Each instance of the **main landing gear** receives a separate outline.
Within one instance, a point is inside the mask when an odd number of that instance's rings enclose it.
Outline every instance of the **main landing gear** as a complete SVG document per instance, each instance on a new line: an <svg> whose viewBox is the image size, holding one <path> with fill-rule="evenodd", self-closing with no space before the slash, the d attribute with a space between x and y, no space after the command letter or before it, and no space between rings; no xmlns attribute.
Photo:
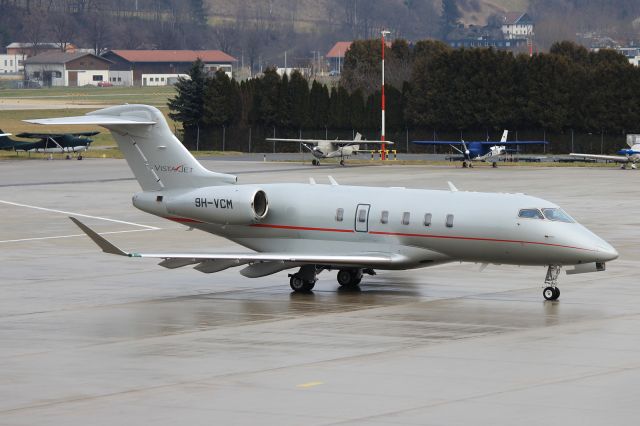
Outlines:
<svg viewBox="0 0 640 426"><path fill-rule="evenodd" d="M462 166L462 168L473 168L473 166L472 162L463 161Z"/></svg>
<svg viewBox="0 0 640 426"><path fill-rule="evenodd" d="M363 272L361 269L340 269L337 274L337 280L340 286L346 288L354 288L358 286L362 280Z"/></svg>
<svg viewBox="0 0 640 426"><path fill-rule="evenodd" d="M317 274L326 269L331 270L331 266L305 265L300 268L298 272L294 274L289 274L290 280L290 285L293 291L299 293L308 293L313 289L317 280ZM363 274L376 275L375 271L369 268L362 269L356 268L351 268L347 269L339 269L337 276L337 280L341 287L345 289L357 289L362 280Z"/></svg>
<svg viewBox="0 0 640 426"><path fill-rule="evenodd" d="M290 286L294 292L302 292L306 293L311 291L315 285L317 278L317 269L315 265L303 265L297 273L293 274L289 274L290 280Z"/></svg>
<svg viewBox="0 0 640 426"><path fill-rule="evenodd" d="M549 265L548 268L545 280L545 287L543 291L543 296L546 300L553 301L557 300L560 296L560 290L557 286L558 277L561 271L561 265Z"/></svg>
<svg viewBox="0 0 640 426"><path fill-rule="evenodd" d="M313 159L312 161L312 165L317 166L321 165L320 164L319 160Z"/></svg>

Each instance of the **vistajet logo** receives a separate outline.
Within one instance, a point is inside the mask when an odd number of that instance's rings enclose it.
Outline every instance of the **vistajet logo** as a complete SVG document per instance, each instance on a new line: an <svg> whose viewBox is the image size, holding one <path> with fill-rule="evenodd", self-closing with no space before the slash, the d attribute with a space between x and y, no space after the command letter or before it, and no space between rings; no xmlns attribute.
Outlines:
<svg viewBox="0 0 640 426"><path fill-rule="evenodd" d="M174 166L168 165L154 165L154 170L157 172L163 172L184 173L192 173L193 169L192 167L188 167L183 164L181 165Z"/></svg>

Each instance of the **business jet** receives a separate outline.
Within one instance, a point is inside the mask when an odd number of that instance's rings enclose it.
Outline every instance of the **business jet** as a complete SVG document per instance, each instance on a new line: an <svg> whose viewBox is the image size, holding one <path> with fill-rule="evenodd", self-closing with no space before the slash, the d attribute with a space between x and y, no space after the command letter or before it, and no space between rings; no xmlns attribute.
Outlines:
<svg viewBox="0 0 640 426"><path fill-rule="evenodd" d="M640 135L628 134L627 137L627 144L630 149L621 149L616 153L620 154L616 156L612 155L600 155L592 154L570 153L569 155L571 156L589 159L601 159L621 163L621 169L626 169L629 164L631 169L636 169L637 167L636 163L640 161Z"/></svg>
<svg viewBox="0 0 640 426"><path fill-rule="evenodd" d="M344 160L360 151L360 145L361 143L382 145L381 144L393 145L395 142L387 141L364 141L361 134L358 132L353 140L346 140L298 139L274 138L267 138L266 141L292 142L300 144L310 151L313 156L312 165L319 166L321 159L336 158L340 158L340 165L344 166L345 162Z"/></svg>
<svg viewBox="0 0 640 426"><path fill-rule="evenodd" d="M464 140L458 141L412 141L413 144L434 146L439 145L448 145L462 155L462 168L473 168L473 162L486 162L491 163L494 168L496 167L500 157L504 156L510 151L509 147L523 145L546 145L547 141L517 141L507 142L508 134L508 130L504 130L503 134L500 141L473 141L465 142ZM460 150L459 146L463 147Z"/></svg>
<svg viewBox="0 0 640 426"><path fill-rule="evenodd" d="M338 185L334 179L330 185L287 183L238 184L236 176L207 170L193 157L172 133L161 112L154 107L143 105L122 105L95 111L79 117L27 120L30 124L99 125L110 130L142 189L132 197L133 205L145 212L229 239L254 251L238 253L185 252L141 253L122 250L75 218L71 218L104 252L131 258L161 258L159 265L171 269L189 266L205 274L242 266L241 275L251 278L262 277L286 270L298 268L290 277L289 286L296 292L311 292L321 271L337 270L337 281L342 287L357 287L365 274L372 275L377 270L400 270L426 267L453 262L547 266L543 295L548 301L559 298L558 276L563 266L575 266L568 273L605 271L605 262L615 260L619 255L612 246L578 223L558 206L546 200L521 194L488 193L459 191L452 183L448 191Z"/></svg>

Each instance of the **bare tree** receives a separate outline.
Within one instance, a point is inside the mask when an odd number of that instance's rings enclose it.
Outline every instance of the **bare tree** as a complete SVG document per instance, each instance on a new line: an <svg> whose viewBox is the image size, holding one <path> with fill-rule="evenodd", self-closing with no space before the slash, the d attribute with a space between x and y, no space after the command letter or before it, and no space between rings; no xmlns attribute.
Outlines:
<svg viewBox="0 0 640 426"><path fill-rule="evenodd" d="M73 40L77 33L78 24L72 16L64 13L57 13L51 18L49 23L50 31L61 51L65 52L69 43Z"/></svg>
<svg viewBox="0 0 640 426"><path fill-rule="evenodd" d="M37 55L39 53L40 47L47 35L45 25L44 14L33 8L33 13L29 14L24 21L23 32L26 41L31 44L33 55Z"/></svg>

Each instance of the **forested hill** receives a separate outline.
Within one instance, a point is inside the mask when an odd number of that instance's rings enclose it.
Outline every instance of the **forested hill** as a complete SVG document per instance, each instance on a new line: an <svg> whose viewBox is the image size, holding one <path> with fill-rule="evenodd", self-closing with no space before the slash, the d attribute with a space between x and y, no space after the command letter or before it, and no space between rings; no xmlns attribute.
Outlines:
<svg viewBox="0 0 640 426"><path fill-rule="evenodd" d="M636 0L0 0L0 45L4 46L13 41L30 42L63 41L98 50L154 48L159 49L222 49L258 69L262 66L283 65L284 51L288 52L289 64L307 65L316 52L324 55L333 43L340 40L364 39L377 37L381 28L391 29L393 37L412 41L443 37L447 29L463 24L484 24L496 14L517 10L527 10L536 22L536 45L543 52L556 40L574 40L577 32L598 31L625 40L640 40L640 1ZM442 12L446 9L450 15L445 20Z"/></svg>

